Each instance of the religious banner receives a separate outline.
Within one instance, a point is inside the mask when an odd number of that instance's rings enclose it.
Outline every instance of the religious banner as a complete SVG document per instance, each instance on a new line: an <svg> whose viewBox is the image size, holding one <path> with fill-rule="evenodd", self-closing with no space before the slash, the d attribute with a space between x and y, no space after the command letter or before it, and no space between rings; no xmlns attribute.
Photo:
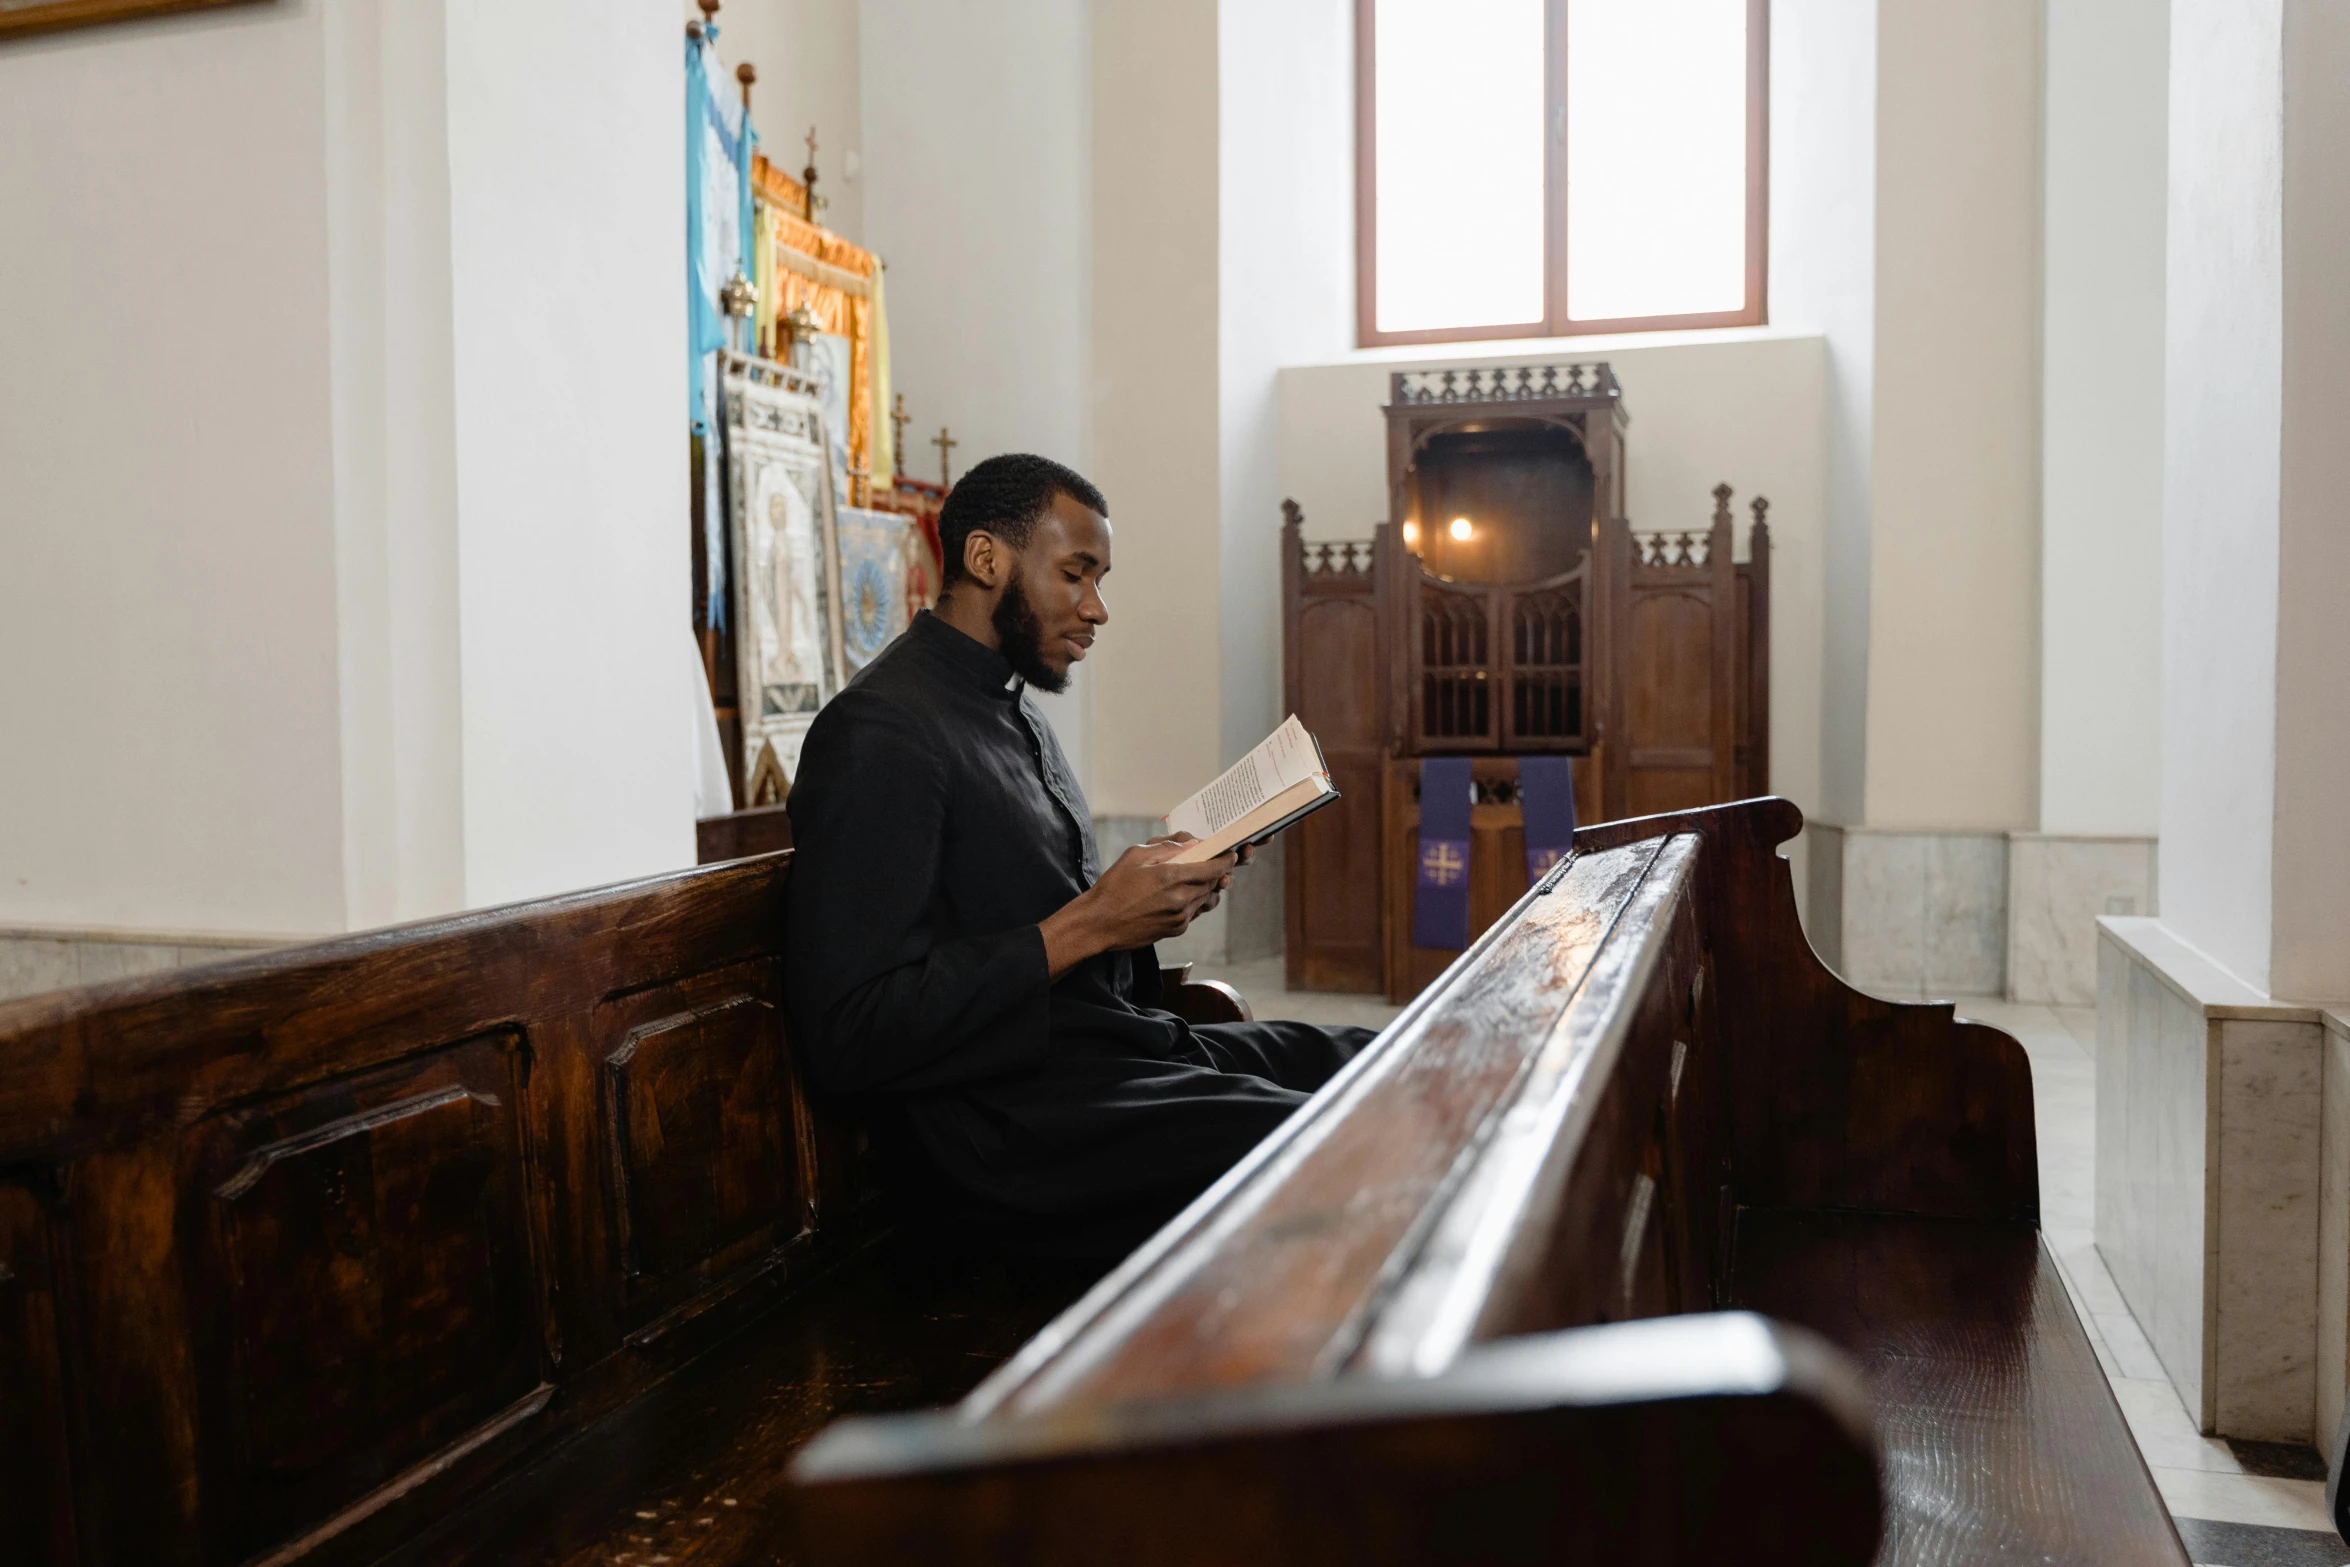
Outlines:
<svg viewBox="0 0 2350 1567"><path fill-rule="evenodd" d="M928 554L911 519L901 514L860 508L838 508L837 525L841 563L845 663L850 675L862 669L909 625L915 601L909 598L910 557Z"/></svg>
<svg viewBox="0 0 2350 1567"><path fill-rule="evenodd" d="M1564 756L1529 756L1518 759L1519 787L1529 885L1537 884L1545 873L1571 853L1576 823L1571 758Z"/></svg>
<svg viewBox="0 0 2350 1567"><path fill-rule="evenodd" d="M848 472L861 488L875 469L875 388L882 378L876 363L876 296L879 265L872 253L807 219L805 188L761 155L753 159L752 182L758 199L757 236L764 285L757 315L761 335L779 359L789 351L785 321L803 308L818 332L844 338L849 346L842 442Z"/></svg>
<svg viewBox="0 0 2350 1567"><path fill-rule="evenodd" d="M1471 761L1465 758L1427 757L1420 761L1420 818L1413 920L1413 944L1421 948L1458 950L1468 946L1471 813L1475 796Z"/></svg>
<svg viewBox="0 0 2350 1567"><path fill-rule="evenodd" d="M728 603L724 515L720 503L720 442L716 428L720 352L728 348L732 335L722 297L731 281L754 270L745 244L752 228L752 163L756 139L745 106L712 89L717 25L713 22L686 38L686 239L688 288L689 430L702 439L704 504L702 518L706 579L703 587L711 627L724 625Z"/></svg>
<svg viewBox="0 0 2350 1567"><path fill-rule="evenodd" d="M852 390L852 345L846 336L830 332L820 332L802 346L800 363L816 383L818 397L825 415L825 429L832 462L836 495L852 500L849 483L851 457L847 438Z"/></svg>
<svg viewBox="0 0 2350 1567"><path fill-rule="evenodd" d="M824 419L813 382L790 366L727 354L723 386L727 471L735 561L735 650L746 804L781 804L815 713L845 682L847 671L840 547Z"/></svg>

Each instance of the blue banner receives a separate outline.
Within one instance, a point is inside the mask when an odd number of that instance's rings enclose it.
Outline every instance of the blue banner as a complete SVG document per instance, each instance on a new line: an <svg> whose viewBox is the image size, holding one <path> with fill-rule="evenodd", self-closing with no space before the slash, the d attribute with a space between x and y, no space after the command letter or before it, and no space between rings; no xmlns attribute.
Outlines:
<svg viewBox="0 0 2350 1567"><path fill-rule="evenodd" d="M1465 758L1422 758L1420 765L1420 818L1412 943L1421 948L1460 950L1468 945L1470 829L1474 790L1471 762Z"/></svg>
<svg viewBox="0 0 2350 1567"><path fill-rule="evenodd" d="M1576 825L1571 759L1565 756L1521 757L1518 762L1520 800L1524 823L1524 839L1529 885L1537 883L1556 863L1570 854Z"/></svg>

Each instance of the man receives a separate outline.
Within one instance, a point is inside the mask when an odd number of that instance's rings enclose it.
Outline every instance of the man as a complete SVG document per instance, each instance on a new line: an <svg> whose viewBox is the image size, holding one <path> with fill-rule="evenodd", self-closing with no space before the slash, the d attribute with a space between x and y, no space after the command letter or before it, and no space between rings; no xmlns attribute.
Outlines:
<svg viewBox="0 0 2350 1567"><path fill-rule="evenodd" d="M1101 871L1088 808L1052 732L1024 688L1060 692L1109 617L1100 589L1112 562L1104 497L1074 471L1040 457L1009 454L977 464L956 483L939 518L945 578L940 602L870 664L814 721L788 803L797 855L789 885L788 975L793 1035L818 1092L850 1103L871 1127L906 1213L931 1248L950 1253L1111 1260L1133 1248L1287 1117L1370 1037L1368 1031L1272 1021L1193 1028L1162 1009L1152 941L1178 935L1217 901L1237 858L1171 865L1175 839L1139 845Z"/></svg>

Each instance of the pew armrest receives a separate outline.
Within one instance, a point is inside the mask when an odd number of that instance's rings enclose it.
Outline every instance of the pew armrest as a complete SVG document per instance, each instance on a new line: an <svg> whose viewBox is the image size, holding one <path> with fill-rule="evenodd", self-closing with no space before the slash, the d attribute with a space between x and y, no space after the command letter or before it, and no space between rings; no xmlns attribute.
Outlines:
<svg viewBox="0 0 2350 1567"><path fill-rule="evenodd" d="M1239 991L1227 983L1209 980L1193 981L1188 978L1192 965L1186 963L1161 966L1162 997L1167 1009L1192 1025L1255 1021L1253 1011Z"/></svg>
<svg viewBox="0 0 2350 1567"><path fill-rule="evenodd" d="M1440 1562L1869 1563L1883 1520L1876 1450L1857 1373L1826 1342L1751 1314L1722 1312L1529 1335L1473 1348L1438 1377L1392 1379L1359 1376L972 1422L950 1412L848 1419L827 1430L793 1462L794 1518L809 1559L833 1564L1286 1561Z"/></svg>

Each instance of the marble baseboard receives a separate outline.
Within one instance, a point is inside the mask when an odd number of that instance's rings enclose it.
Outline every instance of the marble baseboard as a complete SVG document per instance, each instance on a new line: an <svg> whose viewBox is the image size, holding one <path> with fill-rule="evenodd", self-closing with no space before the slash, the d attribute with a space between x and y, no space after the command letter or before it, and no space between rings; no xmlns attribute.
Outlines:
<svg viewBox="0 0 2350 1567"><path fill-rule="evenodd" d="M2350 1080L2327 1090L2325 1031L2317 1009L2281 1004L2240 984L2150 918L2099 918L2095 1233L2098 1250L2182 1401L2209 1435L2322 1444L2331 1433L2320 1396L2320 1229L2345 1226L2345 1216L2325 1214L2326 1166L2342 1158L2340 1141L2328 1149L2325 1124L2333 1096L2350 1112Z"/></svg>
<svg viewBox="0 0 2350 1567"><path fill-rule="evenodd" d="M1892 997L1998 996L2005 992L2007 885L2006 834L1905 832L1815 823L1808 830L1815 834L1807 870L1812 941L1823 958L1857 988Z"/></svg>
<svg viewBox="0 0 2350 1567"><path fill-rule="evenodd" d="M206 933L60 929L45 927L0 927L0 1001L139 975L189 967L267 950L301 938L224 936Z"/></svg>
<svg viewBox="0 0 2350 1567"><path fill-rule="evenodd" d="M2350 1400L2350 1009L2334 1008L2323 1013L2321 1093L2317 1298L2315 1432L2322 1452L2341 1423L2345 1403Z"/></svg>
<svg viewBox="0 0 2350 1567"><path fill-rule="evenodd" d="M2013 1002L2087 1007L2097 1001L2099 916L2156 916L2156 840L2149 838L2067 836L2011 832L2007 840L2006 996Z"/></svg>

